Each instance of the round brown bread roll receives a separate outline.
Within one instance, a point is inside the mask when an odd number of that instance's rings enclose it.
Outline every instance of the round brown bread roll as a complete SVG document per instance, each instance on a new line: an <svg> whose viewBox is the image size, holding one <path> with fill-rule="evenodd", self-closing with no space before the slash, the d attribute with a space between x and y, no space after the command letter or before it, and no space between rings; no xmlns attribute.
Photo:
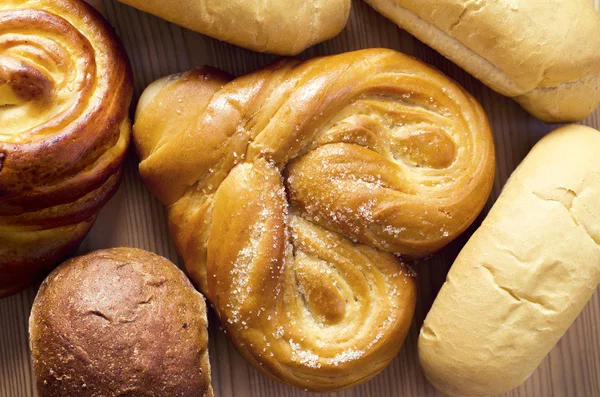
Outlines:
<svg viewBox="0 0 600 397"><path fill-rule="evenodd" d="M44 281L34 302L29 324L30 342L39 395L43 397L129 396L212 397L208 351L206 308L202 295L195 290L182 272L166 259L143 250L123 248L98 251L67 261L57 269Z"/></svg>
<svg viewBox="0 0 600 397"><path fill-rule="evenodd" d="M18 292L46 274L49 269L60 262L78 246L92 226L101 208L115 193L121 180L122 168L130 138L131 127L128 112L133 92L132 75L127 57L113 30L98 12L81 0L1 0L0 5L0 297Z"/></svg>

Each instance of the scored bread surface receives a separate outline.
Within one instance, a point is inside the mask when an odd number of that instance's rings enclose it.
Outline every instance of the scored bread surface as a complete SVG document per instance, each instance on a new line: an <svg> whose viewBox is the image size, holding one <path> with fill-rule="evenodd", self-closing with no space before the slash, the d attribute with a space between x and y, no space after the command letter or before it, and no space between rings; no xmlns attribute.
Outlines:
<svg viewBox="0 0 600 397"><path fill-rule="evenodd" d="M256 51L287 55L296 55L311 46L336 36L345 26L350 13L351 0L229 0L118 0L124 3L135 7L187 28L230 43Z"/></svg>
<svg viewBox="0 0 600 397"><path fill-rule="evenodd" d="M600 15L589 0L514 0L508 1L464 0L366 0L376 9L404 29L460 66L494 90L504 95L512 97L534 116L544 121L552 122L581 120L591 114L600 102Z"/></svg>

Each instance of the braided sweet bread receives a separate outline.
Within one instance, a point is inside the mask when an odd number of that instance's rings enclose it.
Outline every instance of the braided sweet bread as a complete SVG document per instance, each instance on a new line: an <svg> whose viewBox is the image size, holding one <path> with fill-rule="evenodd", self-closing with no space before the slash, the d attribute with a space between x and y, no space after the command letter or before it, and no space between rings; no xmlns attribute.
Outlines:
<svg viewBox="0 0 600 397"><path fill-rule="evenodd" d="M97 12L80 0L2 0L0 7L0 296L13 293L25 287L76 247L91 227L99 210L115 192L119 183L122 165L130 137L130 124L127 114L133 91L129 63L112 30Z"/></svg>
<svg viewBox="0 0 600 397"><path fill-rule="evenodd" d="M393 253L413 258L426 256L443 247L468 227L482 209L491 189L494 172L494 147L486 117L476 101L448 78L419 61L390 50L374 49L305 61L286 59L257 72L231 81L224 73L206 68L159 80L146 89L139 103L133 137L141 158L140 173L148 188L169 207L171 231L190 276L214 306L230 338L244 357L265 374L296 387L321 392L345 388L366 381L382 370L397 355L410 326L416 299L415 280L406 266Z"/></svg>

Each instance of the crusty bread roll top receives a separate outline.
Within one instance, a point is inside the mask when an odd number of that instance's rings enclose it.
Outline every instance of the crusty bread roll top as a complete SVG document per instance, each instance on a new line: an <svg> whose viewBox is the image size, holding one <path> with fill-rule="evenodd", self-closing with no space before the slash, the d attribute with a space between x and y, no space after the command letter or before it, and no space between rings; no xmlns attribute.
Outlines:
<svg viewBox="0 0 600 397"><path fill-rule="evenodd" d="M167 259L142 250L126 248L117 248L94 252L68 261L52 272L42 285L34 302L29 324L30 344L39 395L45 397L145 396L160 397L212 397L205 302L202 296L196 292L183 273Z"/></svg>

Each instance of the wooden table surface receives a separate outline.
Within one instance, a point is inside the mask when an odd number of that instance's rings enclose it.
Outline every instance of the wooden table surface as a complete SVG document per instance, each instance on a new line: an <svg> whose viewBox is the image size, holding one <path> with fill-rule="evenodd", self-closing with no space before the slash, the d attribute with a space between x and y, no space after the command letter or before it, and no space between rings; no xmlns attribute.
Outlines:
<svg viewBox="0 0 600 397"><path fill-rule="evenodd" d="M531 117L512 101L497 94L378 14L361 1L355 0L351 18L345 31L335 39L307 50L302 58L372 47L390 47L419 58L435 66L458 81L482 103L489 116L497 146L497 176L493 192L483 216L498 196L507 178L540 137L556 127L546 125ZM135 76L135 102L144 88L158 77L206 64L218 67L236 75L249 72L271 61L277 57L254 53L191 32L110 0L90 0L89 2L104 14L120 35L130 56ZM600 294L597 292L567 333L528 381L504 397L600 397ZM137 172L137 160L132 153L128 159L126 176L118 193L102 212L95 226L80 248L81 253L96 249L118 246L140 247L165 256L180 264L168 234L165 208L142 187ZM462 237L428 261L418 265L420 292L416 315L411 332L400 354L386 370L372 381L350 390L329 395L339 397L428 397L441 396L425 380L418 363L416 344L419 328L456 255L474 229L481 222L481 216L474 226ZM0 301L0 397L23 397L36 396L32 368L29 360L27 324L30 308L37 289L32 288L22 293ZM217 397L290 397L310 395L267 379L247 364L226 339L215 316L210 313L210 348L214 389ZM583 123L600 129L600 109ZM596 9L600 9L600 0L595 0Z"/></svg>

